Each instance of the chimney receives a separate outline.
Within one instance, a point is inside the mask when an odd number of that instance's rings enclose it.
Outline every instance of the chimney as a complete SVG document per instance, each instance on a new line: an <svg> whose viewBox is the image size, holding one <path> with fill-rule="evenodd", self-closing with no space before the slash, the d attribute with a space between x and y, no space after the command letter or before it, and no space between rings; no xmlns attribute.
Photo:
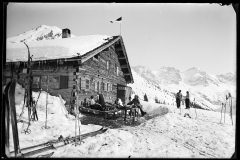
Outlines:
<svg viewBox="0 0 240 160"><path fill-rule="evenodd" d="M69 29L65 28L66 29L62 29L62 38L67 38L71 37L71 33Z"/></svg>

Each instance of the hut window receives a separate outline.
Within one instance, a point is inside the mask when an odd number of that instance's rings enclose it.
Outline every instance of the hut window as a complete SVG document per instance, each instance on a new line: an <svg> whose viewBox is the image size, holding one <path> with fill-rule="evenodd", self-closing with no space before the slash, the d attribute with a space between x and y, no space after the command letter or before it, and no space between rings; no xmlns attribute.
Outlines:
<svg viewBox="0 0 240 160"><path fill-rule="evenodd" d="M11 81L11 77L5 77L5 84L7 84Z"/></svg>
<svg viewBox="0 0 240 160"><path fill-rule="evenodd" d="M101 82L101 91L104 91L104 84L105 83Z"/></svg>
<svg viewBox="0 0 240 160"><path fill-rule="evenodd" d="M33 83L32 87L35 88L40 88L40 76L33 76Z"/></svg>
<svg viewBox="0 0 240 160"><path fill-rule="evenodd" d="M111 83L109 83L108 86L108 91L111 91Z"/></svg>
<svg viewBox="0 0 240 160"><path fill-rule="evenodd" d="M86 89L90 89L90 80L88 79L86 79Z"/></svg>
<svg viewBox="0 0 240 160"><path fill-rule="evenodd" d="M119 74L119 68L117 66L116 71L117 77Z"/></svg>
<svg viewBox="0 0 240 160"><path fill-rule="evenodd" d="M82 89L81 86L82 86L81 82L81 78L79 78L79 82L78 82L80 90Z"/></svg>
<svg viewBox="0 0 240 160"><path fill-rule="evenodd" d="M99 59L99 54L98 54L94 56L95 59Z"/></svg>
<svg viewBox="0 0 240 160"><path fill-rule="evenodd" d="M107 66L107 70L109 70L109 61L106 62Z"/></svg>
<svg viewBox="0 0 240 160"><path fill-rule="evenodd" d="M92 83L91 86L91 90L93 90L94 92L95 88L95 83Z"/></svg>
<svg viewBox="0 0 240 160"><path fill-rule="evenodd" d="M109 91L109 83L107 83L107 91Z"/></svg>
<svg viewBox="0 0 240 160"><path fill-rule="evenodd" d="M107 83L103 83L104 85L104 91L107 91Z"/></svg>
<svg viewBox="0 0 240 160"><path fill-rule="evenodd" d="M49 83L48 81L49 85L49 88L55 89L59 89L60 85L60 77L58 76L49 76ZM64 75L63 77L65 77ZM62 83L61 84L62 86Z"/></svg>
<svg viewBox="0 0 240 160"><path fill-rule="evenodd" d="M41 88L45 89L48 83L47 81L48 77L49 76L41 76Z"/></svg>
<svg viewBox="0 0 240 160"><path fill-rule="evenodd" d="M94 90L97 91L98 85L97 87L97 82L95 82L95 84L94 88L95 86Z"/></svg>
<svg viewBox="0 0 240 160"><path fill-rule="evenodd" d="M69 78L68 76L60 76L60 89L67 89L68 88L68 84Z"/></svg>
<svg viewBox="0 0 240 160"><path fill-rule="evenodd" d="M99 87L99 82L95 82L95 90L96 92L99 91L100 85Z"/></svg>

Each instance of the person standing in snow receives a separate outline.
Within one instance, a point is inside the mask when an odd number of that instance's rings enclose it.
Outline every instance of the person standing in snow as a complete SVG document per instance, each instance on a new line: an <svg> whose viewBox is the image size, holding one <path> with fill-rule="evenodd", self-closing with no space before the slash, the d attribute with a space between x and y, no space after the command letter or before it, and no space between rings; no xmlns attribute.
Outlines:
<svg viewBox="0 0 240 160"><path fill-rule="evenodd" d="M180 109L180 115L181 113L181 105L182 97L181 90L179 90L179 91L176 95L176 100L177 108Z"/></svg>
<svg viewBox="0 0 240 160"><path fill-rule="evenodd" d="M188 91L187 90L185 100L186 110L186 114L185 112L184 117L189 116L191 119L190 112L190 96Z"/></svg>
<svg viewBox="0 0 240 160"><path fill-rule="evenodd" d="M129 101L128 105L133 105L138 108L139 108L142 115L143 116L147 113L143 111L142 106L140 103L138 95L135 95L134 99L130 102Z"/></svg>

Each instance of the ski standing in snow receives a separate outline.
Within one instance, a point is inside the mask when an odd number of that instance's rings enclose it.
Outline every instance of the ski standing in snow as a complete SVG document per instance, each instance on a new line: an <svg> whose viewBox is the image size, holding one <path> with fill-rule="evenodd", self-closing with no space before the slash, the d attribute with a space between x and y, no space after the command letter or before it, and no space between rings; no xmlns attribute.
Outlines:
<svg viewBox="0 0 240 160"><path fill-rule="evenodd" d="M232 125L233 125L232 112L232 97L230 92L227 96L226 94L226 102L224 103L222 103L221 116L220 123L223 123L221 122L222 120L222 112L224 107L224 124L225 122L225 118L227 103L229 105L230 109L230 113L229 113L231 121L232 121Z"/></svg>

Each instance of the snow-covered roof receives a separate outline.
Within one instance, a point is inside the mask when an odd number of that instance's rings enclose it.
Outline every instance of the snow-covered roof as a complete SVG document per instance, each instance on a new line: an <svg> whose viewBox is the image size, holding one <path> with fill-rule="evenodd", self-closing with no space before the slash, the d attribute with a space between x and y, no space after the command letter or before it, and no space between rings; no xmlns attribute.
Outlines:
<svg viewBox="0 0 240 160"><path fill-rule="evenodd" d="M60 59L64 59L76 57L81 56L91 51L112 40L115 37L104 35L92 35L88 36L82 36L69 38L48 40L36 41L34 41L25 43L28 45L30 52L31 57L33 54L32 60L35 61L43 60ZM7 42L6 51L6 62L28 61L28 51L26 45L23 43L13 43Z"/></svg>

